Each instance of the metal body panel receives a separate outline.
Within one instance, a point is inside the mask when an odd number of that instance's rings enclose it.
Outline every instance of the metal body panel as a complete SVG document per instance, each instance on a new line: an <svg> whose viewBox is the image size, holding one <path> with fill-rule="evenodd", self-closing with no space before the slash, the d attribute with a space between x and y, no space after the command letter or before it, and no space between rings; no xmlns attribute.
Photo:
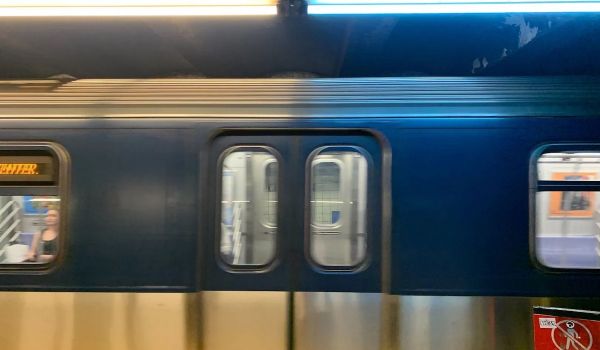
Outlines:
<svg viewBox="0 0 600 350"><path fill-rule="evenodd" d="M19 350L34 349L50 349L73 350L81 349L100 350L142 350L163 349L184 350L196 348L196 339L188 337L187 319L189 296L185 294L151 294L115 293L38 293L0 292L0 305L3 315L0 321L0 336L3 348Z"/></svg>
<svg viewBox="0 0 600 350"><path fill-rule="evenodd" d="M281 292L205 292L192 294L176 293L134 293L0 292L0 303L3 317L0 321L0 338L4 347L19 350L41 348L73 350L82 348L110 350L133 349L172 349L176 350L209 349L294 349L303 350L338 349L359 350L450 349L492 349L496 350L533 349L531 314L534 305L600 310L600 299L569 298L471 297L427 296L393 296L378 294L334 293L294 293L293 313L289 314L289 294ZM289 332L290 321L293 326L293 336Z"/></svg>
<svg viewBox="0 0 600 350"><path fill-rule="evenodd" d="M376 294L336 293L295 293L294 336L296 349L334 349L367 350L371 349L394 350L417 349L429 350L440 349L457 350L470 349L474 350L485 349L503 350L522 349L533 349L532 312L533 306L548 306L594 310L600 309L600 298L533 298L511 297L463 297L441 296L396 296Z"/></svg>
<svg viewBox="0 0 600 350"><path fill-rule="evenodd" d="M71 176L68 225L69 235L64 258L53 272L32 276L1 274L0 279L1 289L21 289L116 290L133 287L155 289L192 289L195 282L195 252L196 233L194 220L195 196L187 191L194 186L196 164L193 155L184 156L189 146L180 137L186 131L90 129L83 130L3 129L0 133L0 138L6 140L53 140L69 151L71 159Z"/></svg>
<svg viewBox="0 0 600 350"><path fill-rule="evenodd" d="M459 117L598 116L599 98L598 77L573 77L423 78L410 78L281 79L194 79L78 80L54 87L46 91L26 90L15 92L14 85L0 82L0 114L5 118L158 118L204 118L277 119L338 118Z"/></svg>
<svg viewBox="0 0 600 350"><path fill-rule="evenodd" d="M600 306L600 299L552 298L528 298L458 297L442 296L438 297L424 296L402 296L393 298L398 311L396 332L393 349L473 349L493 349L497 350L520 349L533 349L532 307L536 305L597 310Z"/></svg>
<svg viewBox="0 0 600 350"><path fill-rule="evenodd" d="M63 264L51 274L34 276L0 275L0 289L49 290L162 290L177 291L214 290L389 291L394 294L431 295L597 296L600 289L600 273L544 272L532 263L529 243L530 157L541 144L562 142L595 143L600 137L600 81L592 78L391 78L387 79L301 80L84 80L51 87L48 91L15 92L13 88L0 92L0 140L50 140L64 146L71 156L72 170L69 229L70 238ZM219 149L209 141L225 129L258 135L252 142L270 142L295 164L282 162L281 171L290 175L282 185L290 191L280 213L283 234L280 243L294 251L282 257L272 274L240 274L224 270L213 256L216 215L213 177ZM384 166L372 188L382 197L375 212L382 217L381 227L375 227L368 273L322 272L304 261L303 181L304 161L313 148L323 146L323 142L360 143L374 158L376 164L391 164L391 177L386 178ZM292 154L294 136L303 143L298 154ZM233 133L227 145L245 141ZM269 141L265 136L279 135L279 141ZM312 140L302 138L319 129ZM373 134L383 140L374 143Z"/></svg>
<svg viewBox="0 0 600 350"><path fill-rule="evenodd" d="M294 298L295 302L294 309L294 350L364 350L381 348L380 343L382 335L381 316L382 294L359 293L296 292Z"/></svg>
<svg viewBox="0 0 600 350"><path fill-rule="evenodd" d="M597 141L600 122L592 118L550 119L523 118L515 119L406 119L374 122L358 119L348 125L378 130L391 141L393 157L393 244L388 253L393 258L391 279L393 293L509 295L595 295L598 274L552 274L537 270L530 260L528 237L529 156L541 143L562 140L587 143ZM198 210L204 213L209 202L196 203L196 183L205 183L210 172L201 170L196 177L194 169L210 168L203 153L197 153L208 130L151 129L152 120L125 121L111 120L106 122L101 135L92 129L73 128L78 122L72 121L62 129L34 129L34 121L22 120L19 128L4 129L0 134L5 139L51 139L65 146L72 156L72 175L71 241L68 254L62 267L51 276L1 276L2 288L116 290L125 288L194 289L196 284L194 261L198 222L202 236L211 216L197 216ZM330 127L335 125L327 120L317 121L294 122L295 128ZM467 211L460 204L475 203L476 198L495 198L484 206L473 206ZM115 204L124 211L122 221L115 221ZM151 254L155 251L165 251L166 246L177 254ZM239 127L253 127L254 123L235 123ZM140 208L136 195L142 195L144 208ZM138 128L121 128L130 123L138 123ZM429 252L431 258L423 259L421 252ZM486 171L484 177L479 170L471 171L475 166ZM476 191L472 190L474 183L482 187ZM127 268L113 270L113 264ZM132 157L140 163L132 163L128 157ZM143 179L150 187L141 187ZM171 218L168 225L163 214ZM220 127L234 124L221 122ZM574 289L573 284L587 287ZM460 252L462 259L453 258ZM273 123L276 128L285 124ZM182 126L191 121L181 121Z"/></svg>
<svg viewBox="0 0 600 350"><path fill-rule="evenodd" d="M277 350L286 349L288 340L287 329L287 293L210 292L193 294L175 293L88 293L66 292L0 292L0 305L3 317L0 321L0 336L3 348L19 350L43 348L66 350L86 349L99 350L142 350L165 349L181 350L204 349L258 349Z"/></svg>
<svg viewBox="0 0 600 350"><path fill-rule="evenodd" d="M288 322L288 293L281 292L200 292L202 311L200 327L201 331L201 349L235 350L244 349L253 349L276 350L287 349L289 341Z"/></svg>
<svg viewBox="0 0 600 350"><path fill-rule="evenodd" d="M531 155L541 144L562 140L580 143L591 143L600 138L600 124L595 120L572 120L567 128L558 121L529 119L526 125L506 120L503 128L493 128L483 124L479 127L459 129L417 129L388 131L387 136L396 141L392 143L394 181L393 186L394 199L392 245L392 292L400 294L477 295L524 295L595 296L600 285L599 275L592 271L578 273L568 272L548 273L537 268L532 262L529 243L530 231L530 199L529 180Z"/></svg>

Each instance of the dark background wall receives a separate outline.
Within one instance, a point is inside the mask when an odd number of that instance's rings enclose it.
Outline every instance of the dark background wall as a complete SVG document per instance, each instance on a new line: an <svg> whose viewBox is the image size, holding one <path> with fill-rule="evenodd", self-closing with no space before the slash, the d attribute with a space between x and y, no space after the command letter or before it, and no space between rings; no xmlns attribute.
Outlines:
<svg viewBox="0 0 600 350"><path fill-rule="evenodd" d="M189 76L202 77L238 77L309 76L332 77L374 76L537 75L600 75L600 15L509 15L444 15L348 16L249 18L104 19L3 19L0 23L0 79L25 78L43 78L59 74L67 74L78 78L173 77Z"/></svg>

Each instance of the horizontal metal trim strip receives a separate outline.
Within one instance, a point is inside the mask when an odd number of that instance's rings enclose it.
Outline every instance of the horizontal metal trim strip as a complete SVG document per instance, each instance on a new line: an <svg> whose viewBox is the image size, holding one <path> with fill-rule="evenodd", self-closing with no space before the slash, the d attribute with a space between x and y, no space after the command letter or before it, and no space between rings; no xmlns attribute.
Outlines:
<svg viewBox="0 0 600 350"><path fill-rule="evenodd" d="M600 181L539 181L537 185L537 191L600 191Z"/></svg>

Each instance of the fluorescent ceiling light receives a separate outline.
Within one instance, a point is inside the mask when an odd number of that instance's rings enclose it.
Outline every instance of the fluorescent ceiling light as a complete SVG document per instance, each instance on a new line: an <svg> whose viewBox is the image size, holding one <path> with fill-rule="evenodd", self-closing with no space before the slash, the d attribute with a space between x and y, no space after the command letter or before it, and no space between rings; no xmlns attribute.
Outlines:
<svg viewBox="0 0 600 350"><path fill-rule="evenodd" d="M181 0L177 1L161 0L125 0L121 1L113 0L100 1L95 0L0 0L0 17L100 17L105 16L109 17L148 16L240 16L263 15L277 15L276 0Z"/></svg>
<svg viewBox="0 0 600 350"><path fill-rule="evenodd" d="M540 1L532 0L525 2L517 0L506 0L502 1L488 0L477 1L473 0L464 0L460 1L450 0L429 1L425 0L416 0L401 2L397 0L377 0L370 3L363 0L316 0L309 3L308 14L441 14L464 13L569 13L600 12L600 1L556 1L550 0Z"/></svg>

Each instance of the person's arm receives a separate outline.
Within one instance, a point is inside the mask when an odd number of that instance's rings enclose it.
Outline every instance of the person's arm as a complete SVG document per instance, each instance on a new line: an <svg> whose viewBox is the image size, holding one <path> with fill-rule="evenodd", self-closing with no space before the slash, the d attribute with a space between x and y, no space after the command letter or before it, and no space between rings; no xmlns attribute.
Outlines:
<svg viewBox="0 0 600 350"><path fill-rule="evenodd" d="M40 255L38 260L40 261L38 262L42 262L44 263L52 261L54 259L54 255Z"/></svg>
<svg viewBox="0 0 600 350"><path fill-rule="evenodd" d="M41 232L38 232L34 234L34 235L30 249L26 257L25 261L35 261L36 254L36 250L39 244L39 241L41 237Z"/></svg>

